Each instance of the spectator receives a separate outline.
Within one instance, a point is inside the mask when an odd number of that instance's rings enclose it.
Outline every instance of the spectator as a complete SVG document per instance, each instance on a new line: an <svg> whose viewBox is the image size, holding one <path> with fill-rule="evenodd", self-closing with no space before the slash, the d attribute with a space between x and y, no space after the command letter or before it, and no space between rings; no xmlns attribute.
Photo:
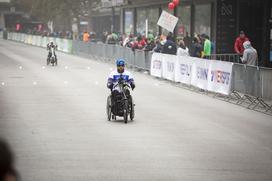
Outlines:
<svg viewBox="0 0 272 181"><path fill-rule="evenodd" d="M188 32L186 32L186 35L183 40L184 40L184 42L185 46L189 48L190 50L192 42L191 40L191 37L190 37Z"/></svg>
<svg viewBox="0 0 272 181"><path fill-rule="evenodd" d="M189 50L185 45L185 44L183 40L179 40L178 45L179 46L177 50L177 55L180 56L189 56Z"/></svg>
<svg viewBox="0 0 272 181"><path fill-rule="evenodd" d="M108 34L106 41L107 44L116 44L118 41L118 36L115 32L111 32L113 33Z"/></svg>
<svg viewBox="0 0 272 181"><path fill-rule="evenodd" d="M149 32L148 33L147 39L150 40L152 40L154 42L155 37L154 37L153 33Z"/></svg>
<svg viewBox="0 0 272 181"><path fill-rule="evenodd" d="M102 41L104 43L106 43L107 38L108 34L108 32L106 31L103 32Z"/></svg>
<svg viewBox="0 0 272 181"><path fill-rule="evenodd" d="M240 33L239 37L237 37L235 42L234 49L236 53L242 55L244 51L244 48L243 43L247 41L249 41L249 40L246 36L244 32L245 31L240 31Z"/></svg>
<svg viewBox="0 0 272 181"><path fill-rule="evenodd" d="M192 43L192 47L190 51L190 55L193 57L199 57L199 58L201 57L202 47L202 46L198 37L194 37Z"/></svg>
<svg viewBox="0 0 272 181"><path fill-rule="evenodd" d="M244 48L245 49L243 53L243 57L241 59L242 63L249 65L256 66L257 66L258 57L256 49L254 49L249 41L245 41L243 44Z"/></svg>
<svg viewBox="0 0 272 181"><path fill-rule="evenodd" d="M130 48L132 48L134 45L134 35L130 34L127 38L126 37L123 43L123 46Z"/></svg>
<svg viewBox="0 0 272 181"><path fill-rule="evenodd" d="M116 32L112 32L112 34L111 32L112 38L115 44L116 43L117 43L119 38L117 33Z"/></svg>
<svg viewBox="0 0 272 181"><path fill-rule="evenodd" d="M155 45L154 38L150 37L147 39L147 41L146 45L144 49L146 51L152 51L154 49Z"/></svg>
<svg viewBox="0 0 272 181"><path fill-rule="evenodd" d="M122 46L126 47L127 45L128 47L128 43L130 42L130 36L128 36L125 34L123 35Z"/></svg>
<svg viewBox="0 0 272 181"><path fill-rule="evenodd" d="M83 42L88 42L90 37L89 33L86 31L83 33Z"/></svg>
<svg viewBox="0 0 272 181"><path fill-rule="evenodd" d="M163 44L162 53L176 55L177 51L177 49L176 45L174 41L174 39L172 35L172 33L169 33L166 39L167 39L164 45Z"/></svg>
<svg viewBox="0 0 272 181"><path fill-rule="evenodd" d="M161 43L160 38L157 38L155 42L155 46L152 51L154 52L161 53L162 49L162 47L163 47Z"/></svg>
<svg viewBox="0 0 272 181"><path fill-rule="evenodd" d="M138 42L138 46L137 44L138 49L143 49L146 45L146 37L144 36L139 35L138 40L137 39Z"/></svg>
<svg viewBox="0 0 272 181"><path fill-rule="evenodd" d="M90 34L90 38L89 38L91 42L97 42L97 37L95 32L90 32L89 36Z"/></svg>
<svg viewBox="0 0 272 181"><path fill-rule="evenodd" d="M0 180L3 181L16 181L17 174L15 170L13 165L14 159L13 154L10 148L6 142L1 139L0 140Z"/></svg>
<svg viewBox="0 0 272 181"><path fill-rule="evenodd" d="M206 58L210 57L211 53L211 41L209 40L209 36L204 34L202 35L204 42L203 50L204 54L204 58Z"/></svg>

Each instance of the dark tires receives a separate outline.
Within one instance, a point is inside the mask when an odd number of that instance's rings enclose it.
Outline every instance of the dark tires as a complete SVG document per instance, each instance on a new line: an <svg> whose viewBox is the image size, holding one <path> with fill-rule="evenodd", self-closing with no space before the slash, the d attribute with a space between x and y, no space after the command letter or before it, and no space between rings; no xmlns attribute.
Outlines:
<svg viewBox="0 0 272 181"><path fill-rule="evenodd" d="M129 106L129 110L130 120L132 121L134 118L135 114L135 110L134 105L135 107L132 96L130 96Z"/></svg>
<svg viewBox="0 0 272 181"><path fill-rule="evenodd" d="M112 108L111 100L111 96L108 96L107 101L106 110L107 116L107 120L110 121L111 121L112 115L111 106Z"/></svg>
<svg viewBox="0 0 272 181"><path fill-rule="evenodd" d="M124 119L124 123L127 123L128 119L129 110L128 107L128 100L125 100L124 105L124 116L123 114Z"/></svg>

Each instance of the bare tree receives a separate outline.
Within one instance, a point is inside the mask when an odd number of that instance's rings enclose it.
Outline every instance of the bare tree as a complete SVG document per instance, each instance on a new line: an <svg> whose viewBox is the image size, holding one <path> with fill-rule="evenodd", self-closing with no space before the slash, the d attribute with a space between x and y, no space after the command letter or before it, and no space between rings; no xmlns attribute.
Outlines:
<svg viewBox="0 0 272 181"><path fill-rule="evenodd" d="M67 29L71 29L72 24L76 22L72 22L76 20L78 24L78 19L81 17L86 17L89 21L91 18L91 10L97 6L101 1L102 0L12 0L12 4L16 7L32 16L36 17L45 23L52 21L56 23L54 24L59 24L66 28Z"/></svg>

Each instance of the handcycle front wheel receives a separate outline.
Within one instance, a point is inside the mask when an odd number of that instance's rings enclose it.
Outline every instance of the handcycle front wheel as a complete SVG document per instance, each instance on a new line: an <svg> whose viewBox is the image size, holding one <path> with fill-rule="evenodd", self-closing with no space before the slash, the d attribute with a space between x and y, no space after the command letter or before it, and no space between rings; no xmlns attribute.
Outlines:
<svg viewBox="0 0 272 181"><path fill-rule="evenodd" d="M111 96L108 96L107 101L106 109L107 115L107 120L110 121L111 121L112 114L111 109Z"/></svg>
<svg viewBox="0 0 272 181"><path fill-rule="evenodd" d="M128 119L129 110L128 109L128 101L126 100L124 104L124 114L123 115L124 119L124 123L127 123Z"/></svg>
<svg viewBox="0 0 272 181"><path fill-rule="evenodd" d="M130 111L129 109L130 118L131 122L134 118L135 114L135 107L134 109L135 104L134 104L132 96L130 96L130 100L129 104L131 105L129 105Z"/></svg>

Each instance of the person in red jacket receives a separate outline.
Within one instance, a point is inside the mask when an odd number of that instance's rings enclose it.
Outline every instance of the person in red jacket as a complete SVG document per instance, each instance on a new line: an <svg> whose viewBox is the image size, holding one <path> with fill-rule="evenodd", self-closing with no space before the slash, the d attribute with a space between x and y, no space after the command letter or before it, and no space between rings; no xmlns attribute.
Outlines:
<svg viewBox="0 0 272 181"><path fill-rule="evenodd" d="M234 49L236 53L242 55L244 51L243 43L246 41L250 41L249 40L246 36L244 32L245 31L240 31L240 33L239 37L237 37L235 42Z"/></svg>

